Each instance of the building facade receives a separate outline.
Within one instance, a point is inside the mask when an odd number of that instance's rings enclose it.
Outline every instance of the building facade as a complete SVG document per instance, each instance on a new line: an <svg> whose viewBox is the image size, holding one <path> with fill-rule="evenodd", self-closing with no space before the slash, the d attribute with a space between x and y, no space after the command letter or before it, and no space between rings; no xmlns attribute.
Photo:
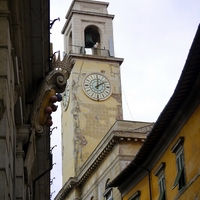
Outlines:
<svg viewBox="0 0 200 200"><path fill-rule="evenodd" d="M20 1L16 0L12 1L4 0L0 2L0 199L11 200L21 200L50 199L50 171L52 168L52 154L50 144L50 137L51 131L50 126L52 123L50 113L56 110L54 103L59 100L60 96L55 96L56 94L64 91L69 72L70 66L58 59L55 63L51 63L55 60L50 58L50 28L52 25L49 18L49 1L41 0Z"/></svg>
<svg viewBox="0 0 200 200"><path fill-rule="evenodd" d="M199 144L200 138L200 126L199 122L200 112L200 43L200 29L199 27L189 52L185 65L175 90L172 96L156 122L152 130L149 134L145 142L135 157L130 163L115 179L110 181L107 188L118 187L123 199L126 200L137 200L156 199L160 200L173 199L178 199L183 200L188 199L192 199L196 200L200 199L200 174L199 170L200 162L199 158L200 148Z"/></svg>
<svg viewBox="0 0 200 200"><path fill-rule="evenodd" d="M146 136L152 128L153 124L151 123L128 121L120 120L122 121L116 121L114 124L99 143L93 152L91 152L90 156L82 166L80 172L77 176L71 177L65 182L63 186L55 198L56 200L69 199L81 199L85 200L90 199L120 199L121 195L116 188L110 189L106 189L108 184L110 180L114 179L130 162L133 159L143 143L145 142ZM67 170L67 163L66 168Z"/></svg>

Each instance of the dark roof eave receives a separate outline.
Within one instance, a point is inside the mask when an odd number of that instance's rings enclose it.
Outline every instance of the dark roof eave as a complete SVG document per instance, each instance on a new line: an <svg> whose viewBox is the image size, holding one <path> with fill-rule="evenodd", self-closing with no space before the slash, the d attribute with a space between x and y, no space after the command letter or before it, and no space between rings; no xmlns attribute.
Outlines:
<svg viewBox="0 0 200 200"><path fill-rule="evenodd" d="M178 111L182 106L191 92L195 84L198 79L200 71L200 25L197 30L196 34L187 58L186 62L179 80L175 90L172 96L160 115L157 120L152 130L141 148L132 162L117 176L114 180L110 182L109 187L117 187L121 185L130 175L130 173L134 171L134 167L136 167L135 163L140 166L151 153L153 149L156 145L160 138L160 133L163 133L167 127L172 121L175 117Z"/></svg>

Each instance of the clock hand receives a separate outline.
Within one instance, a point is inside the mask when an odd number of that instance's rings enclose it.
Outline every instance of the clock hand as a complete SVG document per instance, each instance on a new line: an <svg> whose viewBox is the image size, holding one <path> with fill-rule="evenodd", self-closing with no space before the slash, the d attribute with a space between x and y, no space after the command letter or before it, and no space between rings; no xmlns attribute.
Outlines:
<svg viewBox="0 0 200 200"><path fill-rule="evenodd" d="M105 83L104 82L100 82L102 83L96 85L95 87L97 88L101 85Z"/></svg>
<svg viewBox="0 0 200 200"><path fill-rule="evenodd" d="M98 79L99 81L97 74L96 76L97 80L95 88L97 88L98 84Z"/></svg>

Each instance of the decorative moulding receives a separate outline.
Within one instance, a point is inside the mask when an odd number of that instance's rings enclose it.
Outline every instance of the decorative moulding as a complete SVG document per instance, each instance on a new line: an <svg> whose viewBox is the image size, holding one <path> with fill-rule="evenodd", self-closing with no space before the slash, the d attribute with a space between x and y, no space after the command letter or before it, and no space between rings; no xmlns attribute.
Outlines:
<svg viewBox="0 0 200 200"><path fill-rule="evenodd" d="M60 57L60 52L57 59L56 60L55 56L53 57L51 65L52 69L46 76L41 84L34 102L31 115L31 122L32 128L34 128L36 132L37 133L41 134L43 131L43 127L46 123L42 123L46 120L41 120L41 115L44 115L47 120L47 115L44 114L44 101L47 105L48 103L48 98L50 98L50 94L54 95L56 93L60 93L64 92L66 85L68 77L69 79L70 74L75 62L71 60L66 54L61 62Z"/></svg>

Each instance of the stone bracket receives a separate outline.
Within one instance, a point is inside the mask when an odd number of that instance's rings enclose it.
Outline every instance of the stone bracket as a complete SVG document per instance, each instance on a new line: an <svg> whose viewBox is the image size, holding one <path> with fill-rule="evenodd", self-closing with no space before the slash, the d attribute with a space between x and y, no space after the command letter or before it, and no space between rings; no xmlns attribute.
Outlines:
<svg viewBox="0 0 200 200"><path fill-rule="evenodd" d="M44 115L43 104L46 100L47 102L48 95L53 89L56 93L63 93L66 87L67 80L69 77L74 64L74 61L69 60L67 54L61 62L60 59L60 53L57 60L55 59L52 60L52 71L50 71L44 79L40 86L40 87L34 102L31 114L31 124L34 129L35 129L36 133L42 134L44 124L42 123L41 122L40 118L42 111Z"/></svg>

